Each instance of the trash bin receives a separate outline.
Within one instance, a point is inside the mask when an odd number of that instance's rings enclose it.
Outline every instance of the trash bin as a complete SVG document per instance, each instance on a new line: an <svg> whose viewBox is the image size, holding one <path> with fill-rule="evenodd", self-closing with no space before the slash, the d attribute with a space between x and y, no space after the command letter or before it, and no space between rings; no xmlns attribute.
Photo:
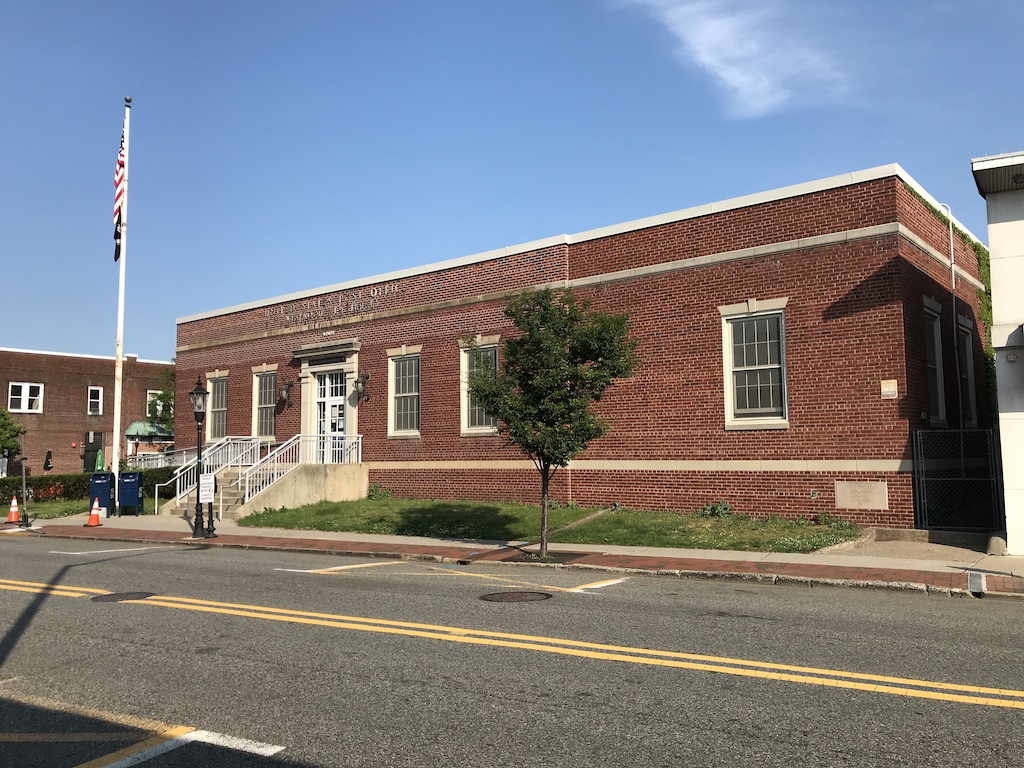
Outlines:
<svg viewBox="0 0 1024 768"><path fill-rule="evenodd" d="M90 478L89 509L91 510L93 503L98 500L100 517L110 517L114 504L114 496L113 473L105 472L96 472L91 474Z"/></svg>
<svg viewBox="0 0 1024 768"><path fill-rule="evenodd" d="M138 471L124 472L119 475L117 500L118 504L118 518L122 515L126 507L134 509L135 516L143 513L143 473Z"/></svg>

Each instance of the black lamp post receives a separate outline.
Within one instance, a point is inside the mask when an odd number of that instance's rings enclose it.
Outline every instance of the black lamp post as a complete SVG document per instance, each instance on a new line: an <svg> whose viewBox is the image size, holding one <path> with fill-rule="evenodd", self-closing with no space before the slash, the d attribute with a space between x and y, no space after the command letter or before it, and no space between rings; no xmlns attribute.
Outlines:
<svg viewBox="0 0 1024 768"><path fill-rule="evenodd" d="M213 522L212 503L209 510L209 527L204 531L202 507L200 499L200 483L203 472L202 457L202 429L206 414L206 408L209 392L202 386L201 379L197 377L196 386L189 394L193 407L193 411L197 426L197 490L195 518L193 528L193 538L210 537L215 537Z"/></svg>

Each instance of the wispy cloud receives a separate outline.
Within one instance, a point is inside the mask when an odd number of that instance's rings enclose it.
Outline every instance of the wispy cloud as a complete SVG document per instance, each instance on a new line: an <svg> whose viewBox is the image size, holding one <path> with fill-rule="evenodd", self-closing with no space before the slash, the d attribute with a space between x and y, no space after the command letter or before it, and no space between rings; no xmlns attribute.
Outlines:
<svg viewBox="0 0 1024 768"><path fill-rule="evenodd" d="M834 58L816 44L821 38L815 33L807 13L813 6L786 0L625 0L629 4L644 6L678 41L678 55L686 64L695 64L707 72L725 90L728 110L733 117L748 118L764 116L794 101L830 100L846 90L846 78Z"/></svg>

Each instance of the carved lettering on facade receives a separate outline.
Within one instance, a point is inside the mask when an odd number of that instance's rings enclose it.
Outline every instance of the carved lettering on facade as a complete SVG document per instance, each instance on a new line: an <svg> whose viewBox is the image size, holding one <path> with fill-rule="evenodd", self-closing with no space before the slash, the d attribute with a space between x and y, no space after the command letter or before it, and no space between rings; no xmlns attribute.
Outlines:
<svg viewBox="0 0 1024 768"><path fill-rule="evenodd" d="M288 326L304 324L316 324L332 320L342 316L362 314L380 309L382 305L399 294L399 287L397 282L330 294L266 308L263 315L267 322L279 323Z"/></svg>

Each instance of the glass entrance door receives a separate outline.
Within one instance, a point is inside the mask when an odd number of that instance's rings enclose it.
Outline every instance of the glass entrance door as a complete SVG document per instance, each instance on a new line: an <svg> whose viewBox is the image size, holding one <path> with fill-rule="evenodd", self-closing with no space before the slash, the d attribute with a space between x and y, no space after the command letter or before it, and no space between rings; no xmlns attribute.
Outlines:
<svg viewBox="0 0 1024 768"><path fill-rule="evenodd" d="M317 373L317 387L316 414L318 439L317 443L318 459L319 463L344 463L345 450L346 392L346 384L344 371Z"/></svg>

